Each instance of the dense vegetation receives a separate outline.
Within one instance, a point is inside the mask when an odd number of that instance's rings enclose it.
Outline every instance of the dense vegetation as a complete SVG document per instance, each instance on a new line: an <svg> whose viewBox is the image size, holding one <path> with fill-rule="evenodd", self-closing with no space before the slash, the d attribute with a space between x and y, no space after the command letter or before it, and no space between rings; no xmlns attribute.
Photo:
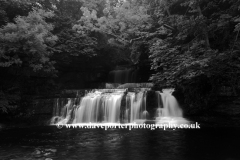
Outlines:
<svg viewBox="0 0 240 160"><path fill-rule="evenodd" d="M205 109L216 104L224 88L228 88L233 95L237 97L239 88L240 64L239 51L240 11L240 0L214 0L210 1L204 0L0 0L0 72L1 76L0 83L0 110L4 112L14 111L27 109L32 99L38 95L49 95L55 91L62 89L66 82L60 78L65 76L71 69L76 73L91 72L96 73L100 72L106 75L108 71L118 64L130 64L134 65L151 64L151 68L155 73L150 78L157 90L166 87L174 87L180 92L185 103L192 112L200 108Z"/></svg>

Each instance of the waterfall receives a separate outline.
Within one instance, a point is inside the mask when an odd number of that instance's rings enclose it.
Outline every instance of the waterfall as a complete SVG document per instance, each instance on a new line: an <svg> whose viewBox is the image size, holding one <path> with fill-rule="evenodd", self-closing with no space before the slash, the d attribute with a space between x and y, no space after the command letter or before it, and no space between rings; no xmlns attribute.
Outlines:
<svg viewBox="0 0 240 160"><path fill-rule="evenodd" d="M130 69L123 69L119 70L114 70L109 73L109 78L108 76L109 82L116 83L133 83L137 81L137 74L138 70Z"/></svg>
<svg viewBox="0 0 240 160"><path fill-rule="evenodd" d="M62 99L58 98L56 99L55 100L55 105L53 113L53 116L51 120L50 124L55 124L60 122L62 124L66 124L72 120L72 116L74 113L76 105L80 100L79 98L72 98ZM65 103L67 104L64 104Z"/></svg>
<svg viewBox="0 0 240 160"><path fill-rule="evenodd" d="M172 92L175 90L173 89L164 89L163 92L157 91L156 92L157 102L158 106L157 113L157 117L182 117L182 111L176 99L172 94Z"/></svg>
<svg viewBox="0 0 240 160"><path fill-rule="evenodd" d="M130 120L131 124L133 122L135 122L135 120L146 119L147 112L146 109L146 92L142 92L136 93L130 92L129 94L128 92L128 96L130 97L131 106L130 104L131 109L131 113Z"/></svg>
<svg viewBox="0 0 240 160"><path fill-rule="evenodd" d="M119 91L120 92L109 93L105 93L97 91L96 92L87 94L85 97L83 97L82 101L78 107L75 112L75 117L73 121L73 123L87 123L92 122L90 123L104 122L108 122L115 123L119 122L119 118L120 117L116 116L120 114L120 105L121 99L123 95L123 92Z"/></svg>
<svg viewBox="0 0 240 160"><path fill-rule="evenodd" d="M150 117L149 110L155 106L147 106L147 96L149 89L144 88L129 91L126 89L101 89L93 90L85 92L85 96L78 98L66 98L68 99L60 98L56 99L55 105L53 113L53 117L51 120L51 124L59 124L92 123L126 123L143 122L150 119L153 120L154 117ZM169 89L167 90L163 90L163 92L155 91L155 98L157 102L157 106L155 110L155 119L158 120L164 117L182 117L182 111L178 104L177 100L175 98L172 94L173 90Z"/></svg>
<svg viewBox="0 0 240 160"><path fill-rule="evenodd" d="M182 117L183 115L183 113L176 99L172 94L174 91L174 89L165 89L161 91L163 92L156 91L158 108L157 107L156 114L156 123L165 124L176 124L174 125L188 124L189 122L188 120Z"/></svg>
<svg viewBox="0 0 240 160"><path fill-rule="evenodd" d="M146 110L146 91L130 92L126 92L126 89L103 89L101 90L94 90L88 93L81 99L79 104L76 103L76 99L68 98L67 103L63 105L63 100L57 98L54 109L54 116L51 121L51 124L56 124L79 123L120 123L120 120L127 122L135 122L135 120L141 119L145 120L148 114ZM121 103L125 100L125 106Z"/></svg>

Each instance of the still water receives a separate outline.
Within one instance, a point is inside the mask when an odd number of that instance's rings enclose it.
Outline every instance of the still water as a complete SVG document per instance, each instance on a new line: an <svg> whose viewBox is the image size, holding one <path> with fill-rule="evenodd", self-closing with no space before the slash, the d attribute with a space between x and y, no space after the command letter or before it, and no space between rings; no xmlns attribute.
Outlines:
<svg viewBox="0 0 240 160"><path fill-rule="evenodd" d="M53 159L60 160L139 160L240 160L240 128L218 127L203 127L200 129L180 129L174 130L170 129L166 130L160 129L153 130L145 129L132 129L131 131L127 129L109 129L106 131L103 129L67 129L65 128L59 129L55 126L47 126L43 127L33 127L0 130L0 160L49 160Z"/></svg>

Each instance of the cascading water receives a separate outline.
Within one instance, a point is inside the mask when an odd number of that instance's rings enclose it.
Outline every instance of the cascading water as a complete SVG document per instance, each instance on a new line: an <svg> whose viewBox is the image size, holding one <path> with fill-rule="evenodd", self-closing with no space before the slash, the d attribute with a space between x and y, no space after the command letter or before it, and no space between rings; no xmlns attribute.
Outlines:
<svg viewBox="0 0 240 160"><path fill-rule="evenodd" d="M174 89L164 89L163 92L156 91L157 100L158 106L158 108L156 112L156 123L163 123L180 125L181 124L186 124L190 122L181 116L183 116L183 113L177 101L173 95L172 94L174 91Z"/></svg>
<svg viewBox="0 0 240 160"><path fill-rule="evenodd" d="M148 89L140 89L133 91L129 91L126 89L99 89L97 90L93 90L86 94L84 97L80 98L56 99L54 110L54 116L51 120L51 124L59 124L92 123L126 123L143 122L149 119L149 114L147 110L147 99ZM155 94L157 101L157 108L155 114L155 120L159 121L166 117L171 118L182 117L182 111L178 104L176 99L172 94L173 90L163 90L163 92L156 91Z"/></svg>
<svg viewBox="0 0 240 160"><path fill-rule="evenodd" d="M119 122L119 118L120 110L121 99L123 95L123 92L121 91L116 92L112 93L104 93L97 91L93 92L95 93L90 93L85 96L82 100L80 104L75 111L75 117L73 121L73 123L87 123L92 122L90 123L104 122L108 122L115 123Z"/></svg>
<svg viewBox="0 0 240 160"><path fill-rule="evenodd" d="M124 89L116 89L112 90L108 89L106 90L99 90L88 93L81 99L79 104L76 103L76 99L69 98L67 103L63 105L62 100L58 99L56 100L56 104L54 114L54 116L51 121L51 124L56 124L79 123L117 123L124 122L126 123L133 122L140 119L146 120L147 115L146 106L146 92L144 91L132 92L128 92ZM121 102L125 101L125 105ZM61 110L61 112L58 111Z"/></svg>
<svg viewBox="0 0 240 160"><path fill-rule="evenodd" d="M157 101L158 105L157 113L157 117L182 117L182 111L178 104L178 103L175 97L172 95L173 89L164 89L163 92L157 91L156 92Z"/></svg>
<svg viewBox="0 0 240 160"><path fill-rule="evenodd" d="M138 93L130 93L128 94L130 98L131 108L131 115L130 122L135 122L135 120L146 119L147 114L146 107L146 92L140 92Z"/></svg>
<svg viewBox="0 0 240 160"><path fill-rule="evenodd" d="M63 124L65 124L71 121L72 115L74 112L76 105L76 103L80 101L80 99L78 98L73 98L61 99L57 98L55 101L55 103L54 112L53 110L54 117L52 118L50 123L53 124L60 122ZM67 104L66 102L67 100Z"/></svg>
<svg viewBox="0 0 240 160"><path fill-rule="evenodd" d="M110 82L117 83L131 83L136 82L137 76L137 74L138 70L130 69L122 69L120 70L114 70L109 73L109 78L108 78Z"/></svg>

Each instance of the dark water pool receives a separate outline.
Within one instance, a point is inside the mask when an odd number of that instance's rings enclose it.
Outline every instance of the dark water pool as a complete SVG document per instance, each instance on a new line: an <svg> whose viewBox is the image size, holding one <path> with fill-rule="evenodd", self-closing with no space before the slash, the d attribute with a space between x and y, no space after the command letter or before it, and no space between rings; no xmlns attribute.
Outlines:
<svg viewBox="0 0 240 160"><path fill-rule="evenodd" d="M146 129L134 129L130 131L127 129L110 129L106 131L102 129L58 129L54 126L49 127L34 127L9 129L0 131L0 160L32 160L36 159L43 160L49 160L53 159L60 160L139 160L222 160L240 160L240 128L217 127L215 128L207 127L199 129L188 129L168 130L158 129L153 131Z"/></svg>

